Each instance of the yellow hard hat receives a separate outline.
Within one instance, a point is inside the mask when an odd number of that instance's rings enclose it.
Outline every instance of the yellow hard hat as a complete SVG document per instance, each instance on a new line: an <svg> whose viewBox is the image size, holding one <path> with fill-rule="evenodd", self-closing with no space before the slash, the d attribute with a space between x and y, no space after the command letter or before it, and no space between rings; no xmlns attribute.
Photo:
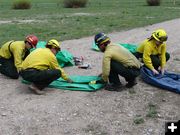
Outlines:
<svg viewBox="0 0 180 135"><path fill-rule="evenodd" d="M54 39L52 39L48 41L47 46L52 46L52 47L60 49L60 45L58 41Z"/></svg>
<svg viewBox="0 0 180 135"><path fill-rule="evenodd" d="M155 40L162 42L167 41L168 37L166 32L164 31L166 30L160 29L157 30L152 33L152 37L153 36Z"/></svg>

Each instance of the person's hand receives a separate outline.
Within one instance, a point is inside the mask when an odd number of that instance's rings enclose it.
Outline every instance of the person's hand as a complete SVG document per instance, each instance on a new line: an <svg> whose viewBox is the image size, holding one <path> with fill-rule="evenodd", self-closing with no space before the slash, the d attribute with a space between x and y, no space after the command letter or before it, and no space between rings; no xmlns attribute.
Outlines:
<svg viewBox="0 0 180 135"><path fill-rule="evenodd" d="M160 68L160 71L163 76L165 71L164 69L165 68Z"/></svg>
<svg viewBox="0 0 180 135"><path fill-rule="evenodd" d="M152 69L152 71L154 75L159 74L159 73L156 69Z"/></svg>
<svg viewBox="0 0 180 135"><path fill-rule="evenodd" d="M68 84L69 83L73 83L73 79L72 81L69 77L69 79L67 79Z"/></svg>

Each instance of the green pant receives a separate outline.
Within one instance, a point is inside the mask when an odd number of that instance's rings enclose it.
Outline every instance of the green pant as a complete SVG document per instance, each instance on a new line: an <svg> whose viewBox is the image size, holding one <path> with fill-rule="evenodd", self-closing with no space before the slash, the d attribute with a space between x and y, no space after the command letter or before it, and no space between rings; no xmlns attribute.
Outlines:
<svg viewBox="0 0 180 135"><path fill-rule="evenodd" d="M150 55L150 56L152 63L152 64L155 69L159 69L157 68L161 65L161 61L158 55ZM134 52L136 53L132 53L137 57L135 58L139 58L138 59L143 57L143 54L138 52ZM165 56L166 54L166 60L167 62L170 58L170 54L166 52Z"/></svg>
<svg viewBox="0 0 180 135"><path fill-rule="evenodd" d="M18 79L19 75L17 69L14 64L14 59L12 58L8 59L2 58L0 58L0 65L1 63L0 68L0 73L1 73L13 79Z"/></svg>
<svg viewBox="0 0 180 135"><path fill-rule="evenodd" d="M25 69L27 70L22 70L20 73L20 74L24 80L34 83L34 85L40 89L44 89L46 87L53 81L57 79L61 76L61 71L56 69L41 70L33 69Z"/></svg>
<svg viewBox="0 0 180 135"><path fill-rule="evenodd" d="M109 77L109 82L114 84L117 85L121 83L118 75L119 75L125 78L126 81L129 82L134 81L136 77L140 74L140 69L139 69L135 67L126 67L122 64L116 61L112 60L111 61L111 67Z"/></svg>

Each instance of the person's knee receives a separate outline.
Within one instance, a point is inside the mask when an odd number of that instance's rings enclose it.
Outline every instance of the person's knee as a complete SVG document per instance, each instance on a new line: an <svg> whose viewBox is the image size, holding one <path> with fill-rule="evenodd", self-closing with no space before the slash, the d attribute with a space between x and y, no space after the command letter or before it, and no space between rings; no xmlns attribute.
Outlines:
<svg viewBox="0 0 180 135"><path fill-rule="evenodd" d="M166 60L167 62L170 58L170 54L166 52Z"/></svg>
<svg viewBox="0 0 180 135"><path fill-rule="evenodd" d="M131 53L138 59L143 57L143 54L138 52L133 52L135 53Z"/></svg>
<svg viewBox="0 0 180 135"><path fill-rule="evenodd" d="M62 75L60 70L56 69L53 71L53 76L56 78L62 77L60 76Z"/></svg>
<svg viewBox="0 0 180 135"><path fill-rule="evenodd" d="M18 79L19 78L19 74L12 74L8 76L13 79Z"/></svg>

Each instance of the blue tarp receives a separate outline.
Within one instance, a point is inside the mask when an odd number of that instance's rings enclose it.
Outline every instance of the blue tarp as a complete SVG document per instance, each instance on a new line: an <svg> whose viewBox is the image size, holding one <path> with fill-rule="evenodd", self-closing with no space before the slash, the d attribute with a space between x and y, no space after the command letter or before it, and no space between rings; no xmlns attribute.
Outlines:
<svg viewBox="0 0 180 135"><path fill-rule="evenodd" d="M164 75L160 74L156 75L154 75L152 71L147 68L143 66L141 69L141 76L143 80L147 83L158 87L164 89L174 92L179 93L180 95L180 74L165 71Z"/></svg>

